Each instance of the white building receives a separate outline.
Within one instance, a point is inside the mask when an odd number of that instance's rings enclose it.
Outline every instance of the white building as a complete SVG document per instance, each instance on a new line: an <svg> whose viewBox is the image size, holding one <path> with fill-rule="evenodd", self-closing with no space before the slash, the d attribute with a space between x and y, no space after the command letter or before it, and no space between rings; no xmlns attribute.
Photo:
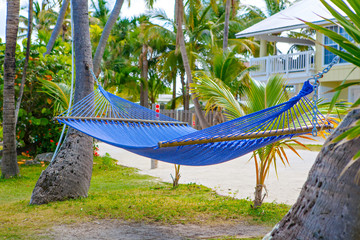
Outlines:
<svg viewBox="0 0 360 240"><path fill-rule="evenodd" d="M255 37L255 39L260 40L260 57L250 59L250 65L258 65L259 69L250 73L253 78L260 81L266 81L270 75L281 73L288 79L288 88L295 93L299 91L303 82L312 75L322 70L325 66L331 62L335 55L323 48L321 44L339 48L339 46L327 37L317 32L315 42L305 39L301 39L282 37L281 34L287 31L309 27L303 21L311 22L320 25L325 26L332 30L337 32L349 39L352 38L341 28L323 19L334 19L328 10L322 4L319 0L303 0L276 14L252 26L237 34L237 38L248 37ZM327 100L331 99L334 93L325 93L339 85L351 71L355 66L341 59L339 63L333 67L331 71L322 78L319 90L321 97ZM315 51L309 51L278 55L269 55L267 52L267 42L283 42L291 44L304 45L309 45L314 47ZM353 102L360 97L360 86L353 86L341 93L340 99L347 101ZM348 82L355 81L360 81L360 71L358 67L348 78Z"/></svg>

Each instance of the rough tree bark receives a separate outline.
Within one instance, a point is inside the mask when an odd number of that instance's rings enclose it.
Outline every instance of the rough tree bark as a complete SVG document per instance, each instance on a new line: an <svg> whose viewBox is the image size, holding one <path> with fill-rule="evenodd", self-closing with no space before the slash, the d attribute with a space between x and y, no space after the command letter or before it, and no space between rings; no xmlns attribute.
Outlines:
<svg viewBox="0 0 360 240"><path fill-rule="evenodd" d="M2 176L6 178L18 175L19 174L19 170L17 162L16 141L15 98L15 92L14 87L15 79L16 61L15 57L18 27L19 23L19 16L20 4L19 0L8 0L7 3L6 35L6 44L4 64L4 78L3 101L3 155L1 165Z"/></svg>
<svg viewBox="0 0 360 240"><path fill-rule="evenodd" d="M92 146L92 138L73 129L69 129L68 135L55 159L41 175L33 191L30 204L44 204L52 201L56 201L87 196L91 178L92 170L93 151ZM92 66L90 35L89 31L88 4L88 0L77 0L72 3L73 10L75 55L76 73L75 96L74 102L77 102L92 92L94 83L89 70Z"/></svg>
<svg viewBox="0 0 360 240"><path fill-rule="evenodd" d="M191 84L193 83L192 78L192 74L187 54L185 43L182 26L183 16L184 11L183 0L176 0L176 15L177 23L176 21L177 29L177 44L180 48L181 55L187 78L188 83ZM191 96L194 106L197 117L198 116L201 127L204 128L210 127L209 123L206 120L199 102L197 97L195 97L192 93Z"/></svg>
<svg viewBox="0 0 360 240"><path fill-rule="evenodd" d="M140 105L146 107L148 107L149 106L148 101L149 96L148 95L148 61L147 57L148 53L148 46L145 44L143 44L142 48L142 52L140 56L140 59L141 77L143 81L141 84L140 99Z"/></svg>
<svg viewBox="0 0 360 240"><path fill-rule="evenodd" d="M231 6L231 0L226 0L225 11L225 15L224 30L223 47L223 51L225 52L227 50L228 44L229 25L230 14Z"/></svg>
<svg viewBox="0 0 360 240"><path fill-rule="evenodd" d="M188 85L185 81L185 78L184 73L185 72L181 71L180 76L180 78L182 85L183 100L184 110L189 110L189 94Z"/></svg>
<svg viewBox="0 0 360 240"><path fill-rule="evenodd" d="M69 0L63 0L57 20L56 24L54 28L49 41L46 47L46 51L43 55L51 54L50 53L54 45L58 35L60 31L63 27L63 22L65 18L66 12L69 4Z"/></svg>
<svg viewBox="0 0 360 240"><path fill-rule="evenodd" d="M97 47L93 61L94 73L98 76L100 72L100 66L107 42L111 32L111 30L117 19L120 13L124 0L117 0L104 28L99 42Z"/></svg>
<svg viewBox="0 0 360 240"><path fill-rule="evenodd" d="M26 80L28 63L30 55L31 39L32 32L33 14L33 0L29 0L28 19L28 26L27 39L26 54L24 64L22 77L19 95L16 102L15 115L15 127L17 124L18 119L18 115L20 108L22 99Z"/></svg>
<svg viewBox="0 0 360 240"><path fill-rule="evenodd" d="M354 182L355 176L360 167L360 162L356 163L339 179L340 173L360 148L360 138L343 143L333 143L332 140L337 136L346 130L356 121L360 120L360 108L350 112L331 136L326 141L313 166L297 200L289 212L264 239L290 239L309 240L313 239L350 240L356 240L360 239L360 186Z"/></svg>
<svg viewBox="0 0 360 240"><path fill-rule="evenodd" d="M171 109L175 110L176 106L176 99L175 101L176 97L176 74L174 74L175 76L173 78L173 87L172 85L173 89L172 96L172 100Z"/></svg>

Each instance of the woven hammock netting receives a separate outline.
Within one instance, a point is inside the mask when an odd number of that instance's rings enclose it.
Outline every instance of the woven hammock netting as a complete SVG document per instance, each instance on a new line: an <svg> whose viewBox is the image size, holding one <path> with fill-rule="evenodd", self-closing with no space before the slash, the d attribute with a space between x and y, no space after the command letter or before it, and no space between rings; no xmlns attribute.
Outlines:
<svg viewBox="0 0 360 240"><path fill-rule="evenodd" d="M313 123L312 109L313 105L307 96L313 92L314 87L307 80L298 95L283 103L230 121L201 130L195 130L191 126L121 98L106 91L100 86L92 93L77 103L66 112L58 117L58 121L101 141L146 157L176 164L198 166L217 164L228 161L280 140L311 132L314 127L319 128L332 125L318 112L316 123ZM254 138L233 140L232 139L249 135ZM265 133L270 133L275 136L260 137ZM301 129L301 133L294 133L294 129ZM167 145L169 147L158 147Z"/></svg>

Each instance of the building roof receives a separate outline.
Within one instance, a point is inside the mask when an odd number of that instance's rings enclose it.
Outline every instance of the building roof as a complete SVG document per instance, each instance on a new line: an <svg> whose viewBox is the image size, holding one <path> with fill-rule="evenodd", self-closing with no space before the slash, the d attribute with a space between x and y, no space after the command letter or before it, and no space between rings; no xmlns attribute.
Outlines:
<svg viewBox="0 0 360 240"><path fill-rule="evenodd" d="M236 35L237 38L246 37L251 37L266 34L279 33L290 30L302 28L307 26L302 20L309 22L315 23L320 25L329 23L324 19L335 19L322 3L318 0L304 0L294 4L282 11L269 17L237 34ZM340 10L333 5L329 0L326 0L328 3L342 14L344 14Z"/></svg>

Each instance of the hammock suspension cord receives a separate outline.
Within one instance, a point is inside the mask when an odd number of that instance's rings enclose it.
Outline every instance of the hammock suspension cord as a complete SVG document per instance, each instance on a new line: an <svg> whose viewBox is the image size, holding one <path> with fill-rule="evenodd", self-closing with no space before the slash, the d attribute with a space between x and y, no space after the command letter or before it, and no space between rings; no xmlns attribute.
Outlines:
<svg viewBox="0 0 360 240"><path fill-rule="evenodd" d="M314 80L314 82L312 85L314 86L313 105L312 111L313 113L313 117L312 121L314 128L313 126L312 134L315 138L317 136L318 132L318 128L314 126L318 125L317 124L317 117L316 117L319 111L318 108L317 104L318 102L318 89L320 84L319 79L323 77L323 75L330 71L330 70L339 60L340 59L339 56L335 56L332 61L328 66L324 68L322 72L320 72L308 80Z"/></svg>

